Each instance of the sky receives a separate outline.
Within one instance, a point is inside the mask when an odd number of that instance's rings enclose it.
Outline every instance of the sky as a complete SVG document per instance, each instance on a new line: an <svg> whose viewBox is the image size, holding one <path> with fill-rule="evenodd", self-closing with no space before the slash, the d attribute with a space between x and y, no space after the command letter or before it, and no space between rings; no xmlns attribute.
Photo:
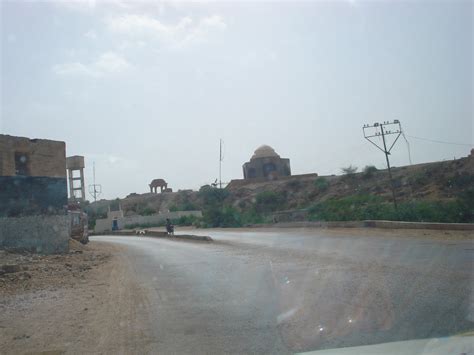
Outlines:
<svg viewBox="0 0 474 355"><path fill-rule="evenodd" d="M102 198L124 197L130 193L145 193L152 178L164 178L173 190L196 189L215 180L219 174L219 140L223 139L222 181L243 177L242 166L261 144L271 145L282 157L290 159L293 174L317 173L321 175L340 174L342 167L374 165L379 168L385 168L385 155L363 138L362 125L399 119L409 144L401 137L394 147L390 158L393 166L407 165L412 164L465 157L473 146L473 1L309 1L293 2L245 1L221 2L199 1L188 2L64 1L1 1L1 51L0 134L66 141L66 155L83 155L86 159L86 185L92 184L92 165L96 166L96 182L102 185Z"/></svg>

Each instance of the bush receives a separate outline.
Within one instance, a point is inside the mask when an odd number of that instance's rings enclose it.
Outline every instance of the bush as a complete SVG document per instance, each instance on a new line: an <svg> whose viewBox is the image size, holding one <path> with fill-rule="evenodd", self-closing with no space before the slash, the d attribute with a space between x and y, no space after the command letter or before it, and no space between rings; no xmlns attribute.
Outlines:
<svg viewBox="0 0 474 355"><path fill-rule="evenodd" d="M141 210L138 211L139 214L143 216L149 216L155 214L156 214L156 210L150 207L146 207Z"/></svg>
<svg viewBox="0 0 474 355"><path fill-rule="evenodd" d="M176 220L173 220L172 223L177 225L184 226L189 226L193 225L198 221L201 219L197 217L192 215L188 215L190 216L182 216Z"/></svg>
<svg viewBox="0 0 474 355"><path fill-rule="evenodd" d="M204 205L213 205L218 203L222 203L229 194L229 192L228 191L224 189L220 189L216 187L212 187L208 185L203 185L200 189L198 193L199 198L203 199L202 200Z"/></svg>
<svg viewBox="0 0 474 355"><path fill-rule="evenodd" d="M405 221L430 222L458 222L457 213L457 207L455 202L444 202L436 201L438 202L426 201L411 201L409 202L401 203L398 207L398 219Z"/></svg>
<svg viewBox="0 0 474 355"><path fill-rule="evenodd" d="M257 212L255 208L253 207L248 210L243 212L241 216L241 221L243 225L260 224L265 222L265 216L262 214Z"/></svg>
<svg viewBox="0 0 474 355"><path fill-rule="evenodd" d="M226 206L222 208L218 207L209 208L205 210L203 214L203 223L205 227L239 227L242 225L240 213L234 208L230 206Z"/></svg>
<svg viewBox="0 0 474 355"><path fill-rule="evenodd" d="M318 177L314 182L314 186L320 191L322 192L326 191L329 187L329 183L326 178L322 177Z"/></svg>
<svg viewBox="0 0 474 355"><path fill-rule="evenodd" d="M293 189L300 189L303 185L302 181L298 180L291 180L286 183L287 187Z"/></svg>
<svg viewBox="0 0 474 355"><path fill-rule="evenodd" d="M178 196L176 204L175 204L169 207L170 211L187 211L198 210L199 208L194 203L190 201L190 194L185 191L179 191L177 195Z"/></svg>
<svg viewBox="0 0 474 355"><path fill-rule="evenodd" d="M463 223L474 223L474 187L472 187L462 192L458 196L458 201L457 199L459 211L459 221Z"/></svg>
<svg viewBox="0 0 474 355"><path fill-rule="evenodd" d="M284 194L271 191L264 191L257 194L256 199L255 207L257 212L271 212L284 209L286 201L286 197Z"/></svg>
<svg viewBox="0 0 474 355"><path fill-rule="evenodd" d="M224 200L230 194L227 190L205 185L200 188L198 195L203 204L203 216L202 225L205 227L223 227L240 226L240 216L234 208L228 206L224 206Z"/></svg>
<svg viewBox="0 0 474 355"><path fill-rule="evenodd" d="M102 219L107 218L107 210L105 207L96 209L96 210L92 209L89 205L84 208L84 210L88 216L88 228L90 229L94 229L96 224L96 220L98 219Z"/></svg>
<svg viewBox="0 0 474 355"><path fill-rule="evenodd" d="M119 210L120 206L120 200L121 199L117 198L116 199L110 202L109 206L111 211L115 211Z"/></svg>
<svg viewBox="0 0 474 355"><path fill-rule="evenodd" d="M429 184L430 181L428 176L427 176L426 172L418 172L409 178L409 183L414 186L423 186Z"/></svg>
<svg viewBox="0 0 474 355"><path fill-rule="evenodd" d="M372 178L378 170L375 166L371 165L370 166L366 166L363 170L363 177L369 179L367 178Z"/></svg>
<svg viewBox="0 0 474 355"><path fill-rule="evenodd" d="M178 205L174 204L170 205L168 209L169 209L170 212L181 211L195 211L199 209L197 206L189 202L185 202Z"/></svg>
<svg viewBox="0 0 474 355"><path fill-rule="evenodd" d="M364 194L360 194L338 199L332 199L313 205L309 210L310 219L314 220L335 221L344 221L370 219L393 219L393 213L391 205L384 203L382 197Z"/></svg>
<svg viewBox="0 0 474 355"><path fill-rule="evenodd" d="M462 173L456 172L456 174L445 182L445 186L449 188L455 188L460 189L468 187L473 187L474 185L474 175L466 172Z"/></svg>
<svg viewBox="0 0 474 355"><path fill-rule="evenodd" d="M170 205L168 209L170 212L174 212L179 210L179 209L175 204L171 204L173 205Z"/></svg>
<svg viewBox="0 0 474 355"><path fill-rule="evenodd" d="M359 169L355 166L350 165L350 166L343 168L341 168L341 172L342 171L344 175L352 177L357 171Z"/></svg>
<svg viewBox="0 0 474 355"><path fill-rule="evenodd" d="M393 204L384 201L381 197L364 194L360 194L338 199L332 199L313 205L309 210L309 218L312 220L335 221L366 220L366 219L383 220L398 220L418 222L470 223L474 222L474 189L469 189L458 196L457 200L447 201L413 201L403 202L398 204L398 212L395 211Z"/></svg>

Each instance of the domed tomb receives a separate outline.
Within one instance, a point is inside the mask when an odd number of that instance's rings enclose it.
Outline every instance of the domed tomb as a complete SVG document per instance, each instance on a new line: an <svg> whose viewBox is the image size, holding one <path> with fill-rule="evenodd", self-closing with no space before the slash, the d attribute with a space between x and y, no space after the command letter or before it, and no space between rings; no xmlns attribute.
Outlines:
<svg viewBox="0 0 474 355"><path fill-rule="evenodd" d="M251 156L251 160L258 158L262 158L273 157L281 158L280 157L275 151L273 148L267 145L263 145L258 148L255 151L252 157Z"/></svg>
<svg viewBox="0 0 474 355"><path fill-rule="evenodd" d="M283 158L280 157L271 146L263 145L256 149L249 162L246 162L243 166L244 179L265 178L269 180L276 179L280 176L291 176L290 162L289 159Z"/></svg>

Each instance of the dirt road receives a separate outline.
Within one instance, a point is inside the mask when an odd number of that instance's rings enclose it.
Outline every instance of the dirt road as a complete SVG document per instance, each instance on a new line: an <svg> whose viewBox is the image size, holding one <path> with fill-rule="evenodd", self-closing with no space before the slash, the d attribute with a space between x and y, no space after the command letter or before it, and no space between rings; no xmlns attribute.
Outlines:
<svg viewBox="0 0 474 355"><path fill-rule="evenodd" d="M66 286L53 290L38 290L5 297L1 300L0 331L0 353L48 352L53 353L285 353L455 335L474 329L472 253L472 235L422 234L376 232L305 230L218 230L202 232L214 237L214 244L138 237L95 237L89 246L112 254L110 260L70 287Z"/></svg>

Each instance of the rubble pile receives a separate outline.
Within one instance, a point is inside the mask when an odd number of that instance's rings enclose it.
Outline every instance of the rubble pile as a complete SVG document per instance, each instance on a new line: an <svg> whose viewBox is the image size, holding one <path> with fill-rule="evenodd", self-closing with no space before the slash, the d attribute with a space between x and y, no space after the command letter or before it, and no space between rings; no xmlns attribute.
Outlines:
<svg viewBox="0 0 474 355"><path fill-rule="evenodd" d="M0 250L0 295L14 294L24 291L32 291L42 289L56 289L60 287L73 287L79 281L85 278L87 272L92 270L107 261L112 256L108 253L96 251L90 244L86 246L76 241L71 239L69 253L56 255L43 255L26 252L12 252Z"/></svg>

